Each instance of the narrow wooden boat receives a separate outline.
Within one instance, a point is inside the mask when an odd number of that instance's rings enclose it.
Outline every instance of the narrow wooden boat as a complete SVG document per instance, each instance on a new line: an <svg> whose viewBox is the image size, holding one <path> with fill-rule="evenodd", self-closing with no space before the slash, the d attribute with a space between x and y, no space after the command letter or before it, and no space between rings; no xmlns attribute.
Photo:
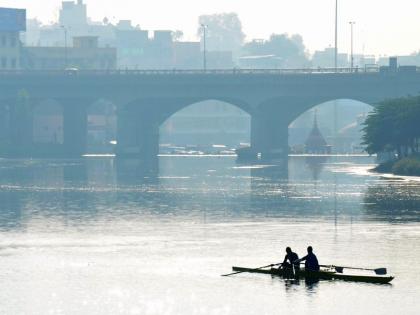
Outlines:
<svg viewBox="0 0 420 315"><path fill-rule="evenodd" d="M329 280L340 280L357 282L361 282L381 284L386 284L392 281L395 278L391 276L375 276L363 275L345 274L339 273L331 269L323 269L317 272L310 271L306 271L303 269L301 269L296 278L314 279ZM239 267L234 266L231 270L238 272L243 272L258 273L269 274L277 276L285 277L290 279L292 275L289 271L282 269L273 268L269 269L255 269L251 268Z"/></svg>

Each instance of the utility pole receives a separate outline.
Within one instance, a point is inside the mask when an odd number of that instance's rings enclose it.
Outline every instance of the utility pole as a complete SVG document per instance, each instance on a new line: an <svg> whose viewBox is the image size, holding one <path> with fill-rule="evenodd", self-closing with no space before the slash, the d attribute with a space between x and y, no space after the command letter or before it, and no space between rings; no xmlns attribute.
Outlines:
<svg viewBox="0 0 420 315"><path fill-rule="evenodd" d="M207 70L207 66L206 45L206 35L207 25L203 24L201 24L201 25L203 29L203 68L205 72Z"/></svg>
<svg viewBox="0 0 420 315"><path fill-rule="evenodd" d="M64 49L65 47L64 51L65 63L64 68L65 70L68 66L68 62L67 45L67 28L63 25L59 26L63 29L64 33Z"/></svg>
<svg viewBox="0 0 420 315"><path fill-rule="evenodd" d="M335 42L334 63L335 71L337 74L338 70L338 0L335 0ZM337 153L337 131L338 127L337 122L338 118L337 105L337 100L334 100L334 143L333 148L336 153Z"/></svg>
<svg viewBox="0 0 420 315"><path fill-rule="evenodd" d="M335 3L335 54L334 58L335 72L337 72L338 66L338 0L336 0Z"/></svg>
<svg viewBox="0 0 420 315"><path fill-rule="evenodd" d="M354 61L353 46L353 26L356 24L354 23L356 22L353 21L349 22L351 29L351 72L353 72L354 65Z"/></svg>

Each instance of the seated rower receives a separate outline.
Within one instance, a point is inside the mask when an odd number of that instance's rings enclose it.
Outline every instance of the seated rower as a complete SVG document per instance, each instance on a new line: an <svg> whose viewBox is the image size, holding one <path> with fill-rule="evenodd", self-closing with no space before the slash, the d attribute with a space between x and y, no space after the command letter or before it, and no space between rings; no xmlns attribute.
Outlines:
<svg viewBox="0 0 420 315"><path fill-rule="evenodd" d="M286 250L286 254L283 263L280 265L284 268L290 268L291 270L292 266L294 266L295 272L299 270L300 268L300 267L299 263L293 263L299 259L298 255L294 252L292 251L290 247L287 247Z"/></svg>
<svg viewBox="0 0 420 315"><path fill-rule="evenodd" d="M296 263L300 263L301 261L305 261L305 270L310 271L318 271L321 269L320 268L317 257L316 256L313 252L312 246L309 246L307 249L308 254L302 258L295 261L293 262Z"/></svg>

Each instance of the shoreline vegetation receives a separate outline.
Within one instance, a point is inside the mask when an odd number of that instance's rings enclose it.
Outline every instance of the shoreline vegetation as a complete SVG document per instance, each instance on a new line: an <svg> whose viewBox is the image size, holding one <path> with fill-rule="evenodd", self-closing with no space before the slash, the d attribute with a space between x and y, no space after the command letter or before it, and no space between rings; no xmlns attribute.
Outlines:
<svg viewBox="0 0 420 315"><path fill-rule="evenodd" d="M378 104L368 116L364 124L363 132L364 132L362 144L366 146L366 150L368 154L388 155L390 158L372 170L380 173L391 173L396 175L413 176L420 176L420 125L417 120L420 116L420 96L409 96L407 97L387 100Z"/></svg>
<svg viewBox="0 0 420 315"><path fill-rule="evenodd" d="M420 157L416 157L411 157L403 158L401 159L384 162L373 168L373 171L380 173L391 173L395 175L412 176L420 176Z"/></svg>

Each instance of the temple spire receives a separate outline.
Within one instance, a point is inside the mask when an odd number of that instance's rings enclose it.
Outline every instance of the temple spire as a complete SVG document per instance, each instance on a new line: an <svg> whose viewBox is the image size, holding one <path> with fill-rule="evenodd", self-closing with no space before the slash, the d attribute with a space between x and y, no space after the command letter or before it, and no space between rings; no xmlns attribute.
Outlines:
<svg viewBox="0 0 420 315"><path fill-rule="evenodd" d="M314 115L313 126L311 131L307 139L305 145L307 154L308 153L317 154L321 154L330 153L331 149L332 148L328 145L318 127L317 116L317 109L314 110Z"/></svg>

